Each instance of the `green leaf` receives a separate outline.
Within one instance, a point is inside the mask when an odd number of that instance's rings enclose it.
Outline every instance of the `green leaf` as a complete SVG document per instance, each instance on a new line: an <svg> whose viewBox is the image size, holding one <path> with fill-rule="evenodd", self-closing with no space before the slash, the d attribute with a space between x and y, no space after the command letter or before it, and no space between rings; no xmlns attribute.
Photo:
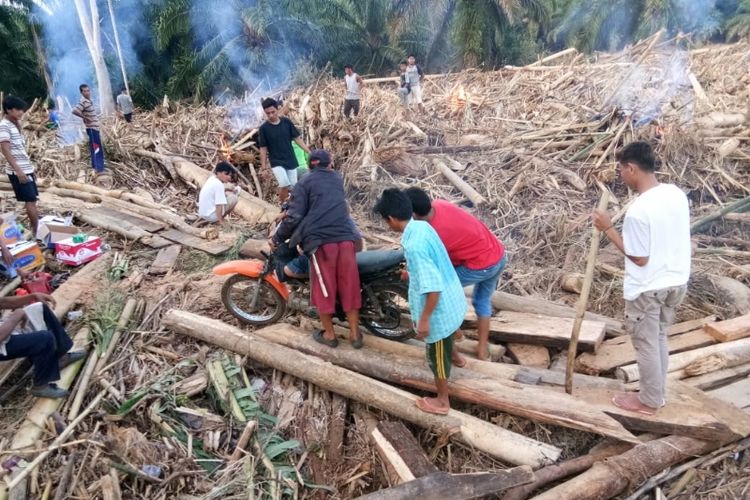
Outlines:
<svg viewBox="0 0 750 500"><path fill-rule="evenodd" d="M290 450L300 447L301 443L297 440L290 440L279 443L272 444L266 447L265 452L269 459L273 460L280 455Z"/></svg>
<svg viewBox="0 0 750 500"><path fill-rule="evenodd" d="M254 399L255 391L252 387L248 387L239 389L233 391L234 395L238 400L243 399L250 398Z"/></svg>

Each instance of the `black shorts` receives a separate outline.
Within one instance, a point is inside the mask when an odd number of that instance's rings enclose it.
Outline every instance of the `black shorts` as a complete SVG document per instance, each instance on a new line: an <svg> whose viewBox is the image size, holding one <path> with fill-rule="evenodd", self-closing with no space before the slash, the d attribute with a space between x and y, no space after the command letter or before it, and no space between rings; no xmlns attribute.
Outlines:
<svg viewBox="0 0 750 500"><path fill-rule="evenodd" d="M14 191L17 201L22 202L36 202L38 199L38 187L37 189L35 174L25 174L29 181L26 183L21 183L15 174L7 174Z"/></svg>
<svg viewBox="0 0 750 500"><path fill-rule="evenodd" d="M126 113L128 114L124 114L123 116L126 122L129 123L132 121L132 113Z"/></svg>

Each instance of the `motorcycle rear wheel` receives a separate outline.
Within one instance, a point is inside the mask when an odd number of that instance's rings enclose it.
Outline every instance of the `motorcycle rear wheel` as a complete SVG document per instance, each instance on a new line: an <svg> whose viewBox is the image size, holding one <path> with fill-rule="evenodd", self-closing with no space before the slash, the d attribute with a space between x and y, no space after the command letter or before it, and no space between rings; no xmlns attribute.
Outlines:
<svg viewBox="0 0 750 500"><path fill-rule="evenodd" d="M416 336L409 316L408 297L408 288L401 284L385 284L383 285L372 285L372 290L383 309L384 317L380 318L370 317L370 312L362 315L361 322L374 335L394 341L403 341Z"/></svg>
<svg viewBox="0 0 750 500"><path fill-rule="evenodd" d="M227 310L234 316L245 323L256 326L263 326L278 322L286 312L286 302L277 290L264 280L239 274L235 274L228 279L222 287L221 294L222 301ZM252 299L258 287L260 287L257 307L250 306Z"/></svg>

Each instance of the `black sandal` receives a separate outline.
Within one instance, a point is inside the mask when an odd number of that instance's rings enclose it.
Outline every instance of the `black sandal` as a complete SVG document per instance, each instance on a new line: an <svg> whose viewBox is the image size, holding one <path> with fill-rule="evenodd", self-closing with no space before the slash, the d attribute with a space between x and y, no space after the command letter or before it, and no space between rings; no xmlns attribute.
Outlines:
<svg viewBox="0 0 750 500"><path fill-rule="evenodd" d="M314 340L317 342L332 348L336 348L338 345L338 339L336 338L329 340L324 337L324 330L315 330L312 335Z"/></svg>
<svg viewBox="0 0 750 500"><path fill-rule="evenodd" d="M360 331L359 333L358 331L357 338L353 341L350 340L351 344L354 349L360 349L364 346L363 339L363 335Z"/></svg>

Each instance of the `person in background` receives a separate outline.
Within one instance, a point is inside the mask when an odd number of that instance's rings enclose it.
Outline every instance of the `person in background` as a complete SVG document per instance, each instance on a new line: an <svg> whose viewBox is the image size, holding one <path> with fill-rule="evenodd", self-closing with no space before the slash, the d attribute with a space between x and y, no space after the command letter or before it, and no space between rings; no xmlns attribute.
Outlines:
<svg viewBox="0 0 750 500"><path fill-rule="evenodd" d="M36 397L63 398L69 395L68 391L59 387L54 383L60 379L60 370L86 356L85 352L77 351L67 352L74 346L72 341L52 310L56 306L53 296L41 293L33 293L28 295L0 298L0 309L13 309L13 312L0 323L0 361L22 358L29 358L33 365L34 375L31 393ZM47 329L26 333L18 333L27 320L27 314L23 308L37 301L43 304L43 318Z"/></svg>
<svg viewBox="0 0 750 500"><path fill-rule="evenodd" d="M444 246L435 230L426 222L413 219L413 209L408 196L401 190L394 188L384 190L373 210L381 216L392 230L402 233L401 244L404 250L409 280L409 304L418 339L425 340L427 360L435 378L437 398L420 398L415 402L421 410L430 413L445 415L450 409L448 382L451 370L455 333L462 324L467 307L463 289Z"/></svg>
<svg viewBox="0 0 750 500"><path fill-rule="evenodd" d="M407 82L406 77L407 61L401 61L400 66L400 83L398 91L401 105L405 107L408 103L407 99L410 92L410 86Z"/></svg>
<svg viewBox="0 0 750 500"><path fill-rule="evenodd" d="M33 236L37 233L39 218L37 203L38 197L38 191L36 180L35 169L27 153L25 139L21 131L22 129L21 121L28 106L22 99L9 95L2 103L5 116L0 122L0 150L5 161L5 171L13 188L16 200L23 203L29 220Z"/></svg>
<svg viewBox="0 0 750 500"><path fill-rule="evenodd" d="M201 189L199 195L198 206L198 210L200 218L209 222L223 224L225 218L236 206L239 200L238 193L238 188L228 190L225 185L233 181L235 170L233 166L227 162L219 162L214 169L214 174L209 177Z"/></svg>
<svg viewBox="0 0 750 500"><path fill-rule="evenodd" d="M416 59L414 55L409 55L407 60L408 64L406 70L406 81L410 90L407 100L408 105L418 105L420 112L424 112L422 86L421 88L421 83L424 77L424 74L420 66L416 64Z"/></svg>
<svg viewBox="0 0 750 500"><path fill-rule="evenodd" d="M345 82L345 91L346 89L343 113L346 118L350 118L352 113L355 117L358 116L360 109L360 105L361 89L364 85L363 78L353 71L353 67L349 65L344 66L345 74L344 78Z"/></svg>
<svg viewBox="0 0 750 500"><path fill-rule="evenodd" d="M297 160L291 144L293 140L309 155L310 150L302 139L298 130L288 118L279 116L279 103L272 98L267 98L262 101L262 106L267 117L267 121L260 126L258 134L258 144L260 148L260 167L265 168L268 164L278 184L278 195L281 203L285 202L289 196L289 190L297 184Z"/></svg>
<svg viewBox="0 0 750 500"><path fill-rule="evenodd" d="M73 108L72 113L83 120L86 131L89 141L89 150L91 158L92 166L97 174L102 173L105 169L104 152L99 130L100 124L98 114L91 98L91 88L86 84L80 84L79 89L81 94L81 98L77 106Z"/></svg>
<svg viewBox="0 0 750 500"><path fill-rule="evenodd" d="M127 123L131 123L134 109L133 103L128 91L127 88L123 87L120 94L118 95L116 100L117 108L118 112L120 113Z"/></svg>
<svg viewBox="0 0 750 500"><path fill-rule="evenodd" d="M459 279L464 287L473 285L472 303L478 319L478 346L477 357L482 360L487 359L490 322L492 314L492 294L496 291L499 280L508 260L504 245L482 222L463 209L445 200L430 200L429 196L421 188L413 187L405 190L413 206L414 219L427 221L436 232L445 246Z"/></svg>
<svg viewBox="0 0 750 500"><path fill-rule="evenodd" d="M345 195L343 179L340 174L331 168L333 161L330 154L324 150L315 150L310 155L310 172L302 179L294 190L286 216L281 221L275 233L268 241L273 251L288 240L288 248L295 249L300 245L305 254L309 255L312 267L311 280L311 302L318 311L323 329L313 332L314 340L332 348L338 347L338 343L333 326L333 316L336 312L337 297L346 316L350 331L349 338L353 348L358 349L363 346L363 338L359 328L359 310L361 306L361 292L359 274L356 259L356 241L361 238L355 230L351 221Z"/></svg>
<svg viewBox="0 0 750 500"><path fill-rule="evenodd" d="M60 128L60 120L58 110L57 112L55 102L53 99L49 99L47 103L47 107L48 119L45 127L50 130L55 130Z"/></svg>
<svg viewBox="0 0 750 500"><path fill-rule="evenodd" d="M667 340L667 328L673 323L676 309L685 296L691 268L691 249L689 203L685 194L676 185L660 183L656 177L657 160L650 145L644 142L633 142L617 152L616 157L620 175L627 186L639 194L626 213L621 234L615 229L608 213L596 209L592 216L593 222L625 256L625 274L623 283L625 327L631 337L640 376L639 393L620 393L612 399L613 404L623 409L651 416L666 403L666 389L669 355Z"/></svg>

